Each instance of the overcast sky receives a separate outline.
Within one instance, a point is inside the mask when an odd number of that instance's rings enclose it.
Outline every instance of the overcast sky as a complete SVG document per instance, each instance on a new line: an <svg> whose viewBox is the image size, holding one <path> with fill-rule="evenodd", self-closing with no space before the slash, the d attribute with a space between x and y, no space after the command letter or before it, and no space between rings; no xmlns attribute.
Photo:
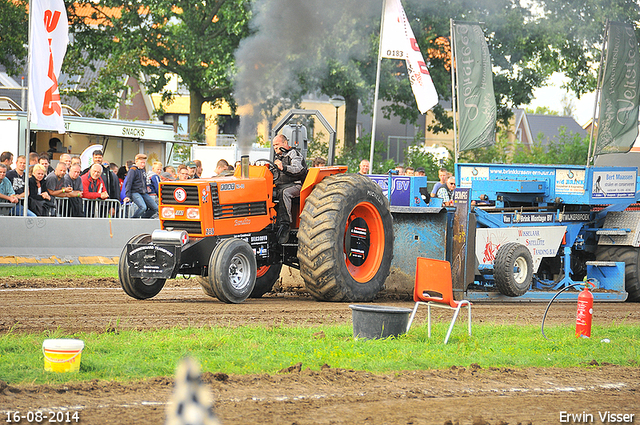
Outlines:
<svg viewBox="0 0 640 425"><path fill-rule="evenodd" d="M559 112L563 111L562 100L563 96L567 93L567 90L561 88L564 76L560 73L554 73L550 80L551 85L534 90L534 99L528 107L534 109L539 106L546 106L550 109ZM593 116L595 93L591 93L585 94L578 100L572 91L569 97L573 100L575 107L574 117L578 123L582 126Z"/></svg>

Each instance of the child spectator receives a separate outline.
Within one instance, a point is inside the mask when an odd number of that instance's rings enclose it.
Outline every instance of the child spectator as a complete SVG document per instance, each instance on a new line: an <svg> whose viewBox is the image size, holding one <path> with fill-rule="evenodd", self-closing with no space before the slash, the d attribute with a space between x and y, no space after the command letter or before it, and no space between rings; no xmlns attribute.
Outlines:
<svg viewBox="0 0 640 425"><path fill-rule="evenodd" d="M131 218L152 218L158 211L158 207L156 203L147 192L147 178L145 169L147 157L145 154L138 154L135 158L135 164L131 166L128 172L128 177L125 183L125 194L124 203L131 201L135 203L138 208Z"/></svg>
<svg viewBox="0 0 640 425"><path fill-rule="evenodd" d="M158 161L153 162L151 173L148 174L147 179L148 193L157 201L159 194L159 184L161 180L160 174L162 173L162 163Z"/></svg>
<svg viewBox="0 0 640 425"><path fill-rule="evenodd" d="M449 173L446 168L440 168L438 174L439 181L435 184L433 188L431 193L431 197L437 197L437 193L440 188L447 185L446 184L447 180L449 176Z"/></svg>

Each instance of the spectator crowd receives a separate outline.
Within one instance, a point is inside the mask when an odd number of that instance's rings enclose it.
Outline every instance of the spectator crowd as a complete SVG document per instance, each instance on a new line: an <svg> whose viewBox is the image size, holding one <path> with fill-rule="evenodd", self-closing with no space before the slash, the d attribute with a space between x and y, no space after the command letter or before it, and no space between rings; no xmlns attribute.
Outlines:
<svg viewBox="0 0 640 425"><path fill-rule="evenodd" d="M0 156L0 214L23 216L24 212L25 185L28 184L28 216L52 216L61 215L76 217L108 216L113 217L152 218L157 217L160 182L194 179L202 176L203 168L200 160L189 161L176 167L155 161L148 165L146 154L139 154L121 166L103 161L103 151L97 150L92 153L92 165L82 169L81 158L65 153L61 154L55 168L51 165L51 152L30 153L28 157L21 155L14 159L12 152L3 152ZM444 167L439 172L439 180L432 189L431 197L441 198L444 205L451 205L455 179ZM231 165L222 158L217 162L213 177L231 175L239 164ZM394 171L397 175L416 176L425 176L425 169L397 166ZM371 164L364 158L359 164L358 174L369 174ZM312 167L326 166L326 161L319 157L312 160ZM63 215L58 209L63 204L66 210Z"/></svg>
<svg viewBox="0 0 640 425"><path fill-rule="evenodd" d="M51 216L62 215L59 209L62 204L66 210L63 215L73 217L92 217L96 216L144 218L157 217L158 207L159 183L163 181L182 180L198 178L202 175L202 163L198 159L176 167L170 166L163 167L162 162L154 161L147 173L147 155L139 154L119 168L116 164L103 161L103 151L97 150L93 152L91 165L83 169L81 158L65 153L60 155L58 163L52 168L50 152L30 153L28 157L21 155L14 160L14 155L10 152L0 153L0 214L24 216L25 185L28 185L27 216ZM217 165L215 175L233 173L234 168L222 159ZM131 212L123 215L124 209Z"/></svg>

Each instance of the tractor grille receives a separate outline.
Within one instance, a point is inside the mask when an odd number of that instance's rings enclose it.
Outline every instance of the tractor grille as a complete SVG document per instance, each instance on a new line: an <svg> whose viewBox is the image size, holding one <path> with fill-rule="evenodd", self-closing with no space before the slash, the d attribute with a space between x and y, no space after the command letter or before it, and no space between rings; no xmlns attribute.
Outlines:
<svg viewBox="0 0 640 425"><path fill-rule="evenodd" d="M198 185L180 185L162 184L161 187L161 197L163 205L187 205L198 206L199 202ZM174 191L179 188L184 189L187 195L184 202L178 202L174 197Z"/></svg>
<svg viewBox="0 0 640 425"><path fill-rule="evenodd" d="M267 208L266 201L259 202L235 204L221 205L214 203L213 209L214 213L214 219L232 218L259 215L267 215Z"/></svg>
<svg viewBox="0 0 640 425"><path fill-rule="evenodd" d="M211 195L211 200L213 205L217 205L219 202L219 198L217 184L216 182L212 182L210 185Z"/></svg>
<svg viewBox="0 0 640 425"><path fill-rule="evenodd" d="M170 228L174 230L183 230L190 234L202 234L201 221L185 221L167 220L163 220L163 226L165 230Z"/></svg>

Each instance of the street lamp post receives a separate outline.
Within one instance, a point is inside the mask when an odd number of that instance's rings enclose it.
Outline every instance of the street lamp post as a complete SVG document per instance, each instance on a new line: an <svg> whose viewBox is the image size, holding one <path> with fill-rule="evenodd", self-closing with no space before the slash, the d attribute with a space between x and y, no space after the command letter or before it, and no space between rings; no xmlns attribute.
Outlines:
<svg viewBox="0 0 640 425"><path fill-rule="evenodd" d="M335 145L337 141L338 125L338 116L339 108L345 105L345 101L343 97L339 96L335 96L337 97L331 98L329 102L334 106L336 111L335 120L335 131L333 143L333 148L335 151ZM330 164L328 165L332 165L334 164ZM335 152L332 153L335 154ZM333 155L330 156L333 157Z"/></svg>

